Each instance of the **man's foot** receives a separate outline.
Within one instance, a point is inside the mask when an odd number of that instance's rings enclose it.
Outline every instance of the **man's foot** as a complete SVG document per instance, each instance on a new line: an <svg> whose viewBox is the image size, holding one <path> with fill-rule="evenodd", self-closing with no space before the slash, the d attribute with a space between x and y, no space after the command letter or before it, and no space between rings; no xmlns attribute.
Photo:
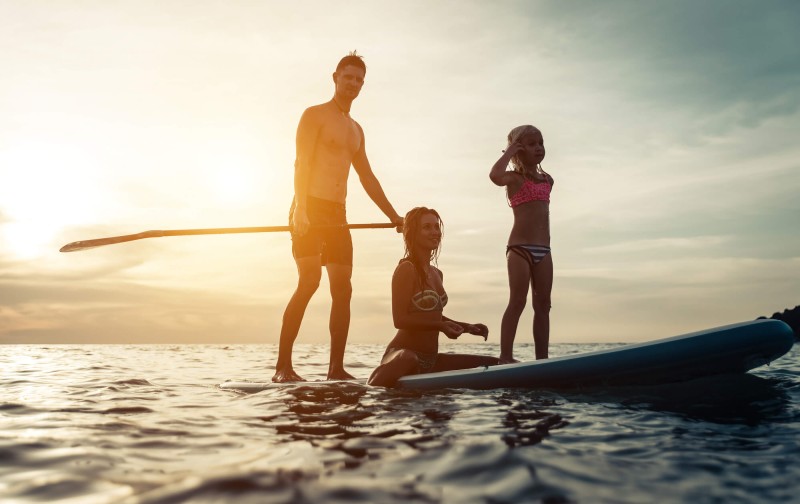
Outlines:
<svg viewBox="0 0 800 504"><path fill-rule="evenodd" d="M503 357L501 356L498 360L498 364L503 365L501 364L506 364L519 363L520 361L513 358L509 358Z"/></svg>
<svg viewBox="0 0 800 504"><path fill-rule="evenodd" d="M305 381L305 379L301 377L291 368L287 369L276 370L275 374L272 378L272 382L279 383L296 382L301 381Z"/></svg>
<svg viewBox="0 0 800 504"><path fill-rule="evenodd" d="M353 380L356 378L351 375L343 369L339 369L337 370L333 370L329 371L327 378L329 380Z"/></svg>

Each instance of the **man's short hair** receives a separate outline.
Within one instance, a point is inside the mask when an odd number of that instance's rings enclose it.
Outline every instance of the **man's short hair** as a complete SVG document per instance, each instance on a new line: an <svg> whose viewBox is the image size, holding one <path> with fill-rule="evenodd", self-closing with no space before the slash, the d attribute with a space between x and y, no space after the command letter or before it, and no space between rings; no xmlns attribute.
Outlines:
<svg viewBox="0 0 800 504"><path fill-rule="evenodd" d="M361 55L358 55L356 51L354 50L340 60L336 68L336 72L338 72L350 65L355 66L362 69L366 74L366 66Z"/></svg>

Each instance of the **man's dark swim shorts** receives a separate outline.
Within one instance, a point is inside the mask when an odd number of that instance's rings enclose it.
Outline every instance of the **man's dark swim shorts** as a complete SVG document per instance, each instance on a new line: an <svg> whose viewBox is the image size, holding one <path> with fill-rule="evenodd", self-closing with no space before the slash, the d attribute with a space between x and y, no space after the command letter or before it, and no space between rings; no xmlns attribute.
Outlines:
<svg viewBox="0 0 800 504"><path fill-rule="evenodd" d="M311 226L306 234L297 237L292 232L292 251L295 258L301 258L320 255L322 264L336 264L353 266L353 250L351 234L349 229L344 227L347 223L345 205L340 203L308 196L306 204L307 214ZM293 220L294 212L294 201L290 211L290 224ZM319 226L343 226L328 228Z"/></svg>

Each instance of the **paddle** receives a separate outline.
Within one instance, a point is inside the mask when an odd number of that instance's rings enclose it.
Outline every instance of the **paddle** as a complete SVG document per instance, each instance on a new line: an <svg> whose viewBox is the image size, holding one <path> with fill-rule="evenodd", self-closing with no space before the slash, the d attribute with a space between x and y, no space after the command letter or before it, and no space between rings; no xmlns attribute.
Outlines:
<svg viewBox="0 0 800 504"><path fill-rule="evenodd" d="M59 252L73 252L103 246L149 238L172 236L201 235L247 233L282 232L291 230L291 226L268 226L262 227L216 228L172 230L156 230L146 231L134 234L77 241L66 244L61 248ZM397 224L389 223L368 223L366 224L352 224L328 226L321 226L327 228L340 228L345 227L349 229L394 228Z"/></svg>

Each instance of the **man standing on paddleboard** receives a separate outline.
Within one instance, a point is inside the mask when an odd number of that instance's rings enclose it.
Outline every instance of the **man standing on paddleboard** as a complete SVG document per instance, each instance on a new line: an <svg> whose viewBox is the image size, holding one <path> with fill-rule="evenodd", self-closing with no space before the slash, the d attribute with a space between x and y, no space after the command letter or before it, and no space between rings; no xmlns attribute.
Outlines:
<svg viewBox="0 0 800 504"><path fill-rule="evenodd" d="M351 105L363 86L366 68L362 58L354 52L341 59L333 75L335 93L331 101L306 108L297 128L294 187L295 193L290 212L290 225L292 229L292 250L299 273L298 285L284 312L274 382L303 381L293 369L292 351L307 305L319 286L323 265L327 270L332 300L330 319L331 347L327 379L332 380L354 379L344 368L343 358L349 329L353 252L350 231L346 227L345 205L349 172L352 165L368 195L388 218L401 229L403 221L388 200L372 170L365 151L365 137L362 128L350 115Z"/></svg>

